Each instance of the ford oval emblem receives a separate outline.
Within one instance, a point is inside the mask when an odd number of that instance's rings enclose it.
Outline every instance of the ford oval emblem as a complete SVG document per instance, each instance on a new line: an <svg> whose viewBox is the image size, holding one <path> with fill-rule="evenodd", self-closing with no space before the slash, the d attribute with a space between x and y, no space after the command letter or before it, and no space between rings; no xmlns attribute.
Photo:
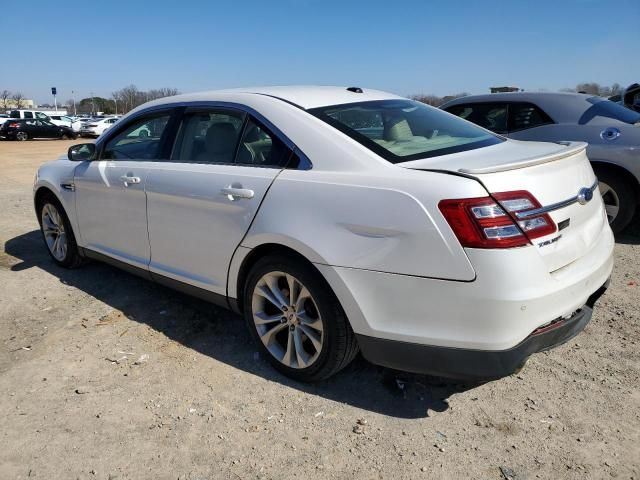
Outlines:
<svg viewBox="0 0 640 480"><path fill-rule="evenodd" d="M591 201L593 197L593 191L589 188L585 187L580 189L578 193L577 198L579 204L584 205Z"/></svg>

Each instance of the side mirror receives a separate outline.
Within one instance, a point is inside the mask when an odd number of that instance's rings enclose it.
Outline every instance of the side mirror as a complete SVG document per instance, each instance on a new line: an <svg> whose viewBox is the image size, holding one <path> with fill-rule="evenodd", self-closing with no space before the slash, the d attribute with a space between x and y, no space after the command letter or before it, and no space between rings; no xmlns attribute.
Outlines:
<svg viewBox="0 0 640 480"><path fill-rule="evenodd" d="M68 159L72 161L90 161L95 159L96 152L96 148L95 144L91 143L86 143L82 144L79 144L72 146L68 149Z"/></svg>

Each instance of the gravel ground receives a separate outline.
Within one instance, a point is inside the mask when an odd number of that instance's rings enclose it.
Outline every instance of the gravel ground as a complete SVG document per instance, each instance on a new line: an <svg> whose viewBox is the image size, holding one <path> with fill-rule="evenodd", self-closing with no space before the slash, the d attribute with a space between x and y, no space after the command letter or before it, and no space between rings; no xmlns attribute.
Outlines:
<svg viewBox="0 0 640 480"><path fill-rule="evenodd" d="M591 323L579 337L558 349L533 356L520 374L479 386L453 384L376 367L360 358L333 379L314 385L298 384L279 375L258 355L240 319L233 314L95 262L75 272L57 268L48 257L39 234L31 200L32 179L39 163L62 154L73 141L35 141L27 142L0 142L0 245L0 367L0 478L66 479L355 478L479 478L486 479L577 478L640 478L640 221L616 243L616 265L610 289L600 301Z"/></svg>

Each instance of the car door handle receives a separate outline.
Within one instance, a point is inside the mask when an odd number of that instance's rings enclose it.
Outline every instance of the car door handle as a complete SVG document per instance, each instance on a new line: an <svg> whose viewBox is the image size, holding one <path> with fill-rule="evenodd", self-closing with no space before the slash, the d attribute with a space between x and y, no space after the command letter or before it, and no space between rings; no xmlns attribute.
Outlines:
<svg viewBox="0 0 640 480"><path fill-rule="evenodd" d="M141 183L141 181L140 177L124 175L119 178L123 181L125 187L127 187L131 184L137 184Z"/></svg>
<svg viewBox="0 0 640 480"><path fill-rule="evenodd" d="M236 187L229 186L221 189L221 194L226 195L229 200L233 201L242 198L249 199L253 198L254 194L253 190Z"/></svg>

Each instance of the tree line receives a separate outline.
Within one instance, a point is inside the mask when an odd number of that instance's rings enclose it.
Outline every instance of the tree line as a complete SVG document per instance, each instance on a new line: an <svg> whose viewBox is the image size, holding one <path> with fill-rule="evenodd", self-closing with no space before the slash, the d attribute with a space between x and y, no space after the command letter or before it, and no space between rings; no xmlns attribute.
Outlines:
<svg viewBox="0 0 640 480"><path fill-rule="evenodd" d="M75 105L75 110L79 113L88 113L103 112L106 114L123 114L149 101L164 97L176 95L180 93L178 89L165 87L157 89L153 89L146 91L140 90L132 84L119 90L112 92L111 98L107 98L96 96L80 99ZM73 99L66 100L66 108L68 112L74 112L74 104Z"/></svg>
<svg viewBox="0 0 640 480"><path fill-rule="evenodd" d="M25 96L20 92L12 92L5 89L0 91L0 109L3 111L11 109L21 109L26 107Z"/></svg>
<svg viewBox="0 0 640 480"><path fill-rule="evenodd" d="M103 112L107 114L124 114L142 104L155 99L176 95L180 93L178 89L165 87L146 91L140 90L132 84L111 93L111 98L96 96L84 98L75 103L75 112L80 113L88 113ZM595 82L578 83L575 88L567 88L560 90L567 92L576 92L608 97L622 94L625 89L619 83L615 83L610 86L601 85ZM20 109L26 107L25 96L20 92L13 92L6 90L0 90L0 110L5 111L11 109ZM466 91L451 95L439 96L431 94L413 95L409 98L437 107L453 99L469 95ZM69 113L74 112L74 100L70 99L65 102L66 109Z"/></svg>

